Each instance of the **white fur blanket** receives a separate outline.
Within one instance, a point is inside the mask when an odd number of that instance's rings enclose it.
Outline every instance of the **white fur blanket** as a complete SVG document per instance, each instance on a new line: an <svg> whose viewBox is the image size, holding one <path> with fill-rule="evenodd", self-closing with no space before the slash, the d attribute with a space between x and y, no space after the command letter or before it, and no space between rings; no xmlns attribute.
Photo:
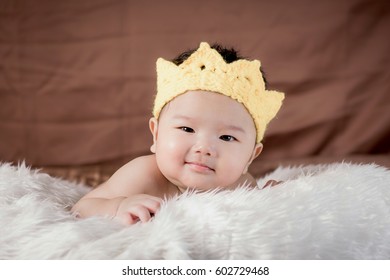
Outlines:
<svg viewBox="0 0 390 280"><path fill-rule="evenodd" d="M374 165L355 165L344 163L328 165L287 168L280 168L265 178L259 179L260 186L270 178L286 182L271 188L251 190L239 188L234 191L213 192L200 194L188 193L164 203L161 210L151 222L127 227L105 218L74 219L68 209L89 189L33 170L23 165L15 166L3 163L0 168L0 259L390 259L390 170Z"/></svg>

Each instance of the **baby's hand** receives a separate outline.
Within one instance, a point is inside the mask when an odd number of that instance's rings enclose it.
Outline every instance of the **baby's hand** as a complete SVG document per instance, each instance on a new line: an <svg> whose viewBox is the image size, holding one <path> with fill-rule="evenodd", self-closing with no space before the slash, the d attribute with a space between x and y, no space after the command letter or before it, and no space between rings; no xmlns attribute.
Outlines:
<svg viewBox="0 0 390 280"><path fill-rule="evenodd" d="M126 198L121 201L117 210L115 218L118 218L123 224L130 225L137 223L139 221L144 222L148 222L151 218L159 209L163 199L153 196L144 194L140 194L136 195Z"/></svg>

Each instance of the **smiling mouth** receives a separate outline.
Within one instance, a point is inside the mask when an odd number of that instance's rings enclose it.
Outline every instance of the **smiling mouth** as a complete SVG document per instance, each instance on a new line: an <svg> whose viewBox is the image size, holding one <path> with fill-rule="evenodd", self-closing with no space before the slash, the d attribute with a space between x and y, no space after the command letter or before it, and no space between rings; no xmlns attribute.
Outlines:
<svg viewBox="0 0 390 280"><path fill-rule="evenodd" d="M197 172L202 173L215 172L215 170L208 166L204 164L195 162L186 162L185 164L191 168L193 170Z"/></svg>

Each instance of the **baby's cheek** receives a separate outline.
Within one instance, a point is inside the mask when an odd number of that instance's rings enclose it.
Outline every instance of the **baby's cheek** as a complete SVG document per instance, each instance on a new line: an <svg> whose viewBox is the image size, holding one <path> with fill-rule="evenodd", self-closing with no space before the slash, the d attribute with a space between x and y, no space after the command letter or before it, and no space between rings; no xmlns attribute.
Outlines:
<svg viewBox="0 0 390 280"><path fill-rule="evenodd" d="M167 141L165 145L167 150L172 151L178 151L176 150L180 149L180 143L178 141L174 140L169 140L171 141Z"/></svg>
<svg viewBox="0 0 390 280"><path fill-rule="evenodd" d="M233 162L227 163L225 163L222 167L221 165L219 171L220 169L219 177L223 182L224 180L224 185L229 185L233 183L238 180L241 176L243 172L243 167L242 167Z"/></svg>
<svg viewBox="0 0 390 280"><path fill-rule="evenodd" d="M161 143L165 150L166 149L172 151L174 151L180 149L185 145L185 141L179 137L175 135L166 135L166 136L161 138Z"/></svg>
<svg viewBox="0 0 390 280"><path fill-rule="evenodd" d="M229 160L226 161L226 170L228 170L227 172L238 179L243 173L247 166L248 162L248 160L240 154L237 154L237 155L230 157Z"/></svg>
<svg viewBox="0 0 390 280"><path fill-rule="evenodd" d="M182 145L176 141L171 140L167 139L167 141L162 144L159 148L159 152L161 153L165 160L170 162L173 164L180 162L182 162L185 155L184 150Z"/></svg>

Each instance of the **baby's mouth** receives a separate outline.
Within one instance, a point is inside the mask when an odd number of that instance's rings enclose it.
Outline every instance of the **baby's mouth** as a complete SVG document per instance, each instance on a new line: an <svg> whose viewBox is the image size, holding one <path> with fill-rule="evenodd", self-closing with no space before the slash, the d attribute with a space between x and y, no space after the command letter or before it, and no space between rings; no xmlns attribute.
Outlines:
<svg viewBox="0 0 390 280"><path fill-rule="evenodd" d="M207 165L202 163L196 162L185 162L185 164L191 168L193 170L197 172L202 173L215 172L215 170Z"/></svg>

